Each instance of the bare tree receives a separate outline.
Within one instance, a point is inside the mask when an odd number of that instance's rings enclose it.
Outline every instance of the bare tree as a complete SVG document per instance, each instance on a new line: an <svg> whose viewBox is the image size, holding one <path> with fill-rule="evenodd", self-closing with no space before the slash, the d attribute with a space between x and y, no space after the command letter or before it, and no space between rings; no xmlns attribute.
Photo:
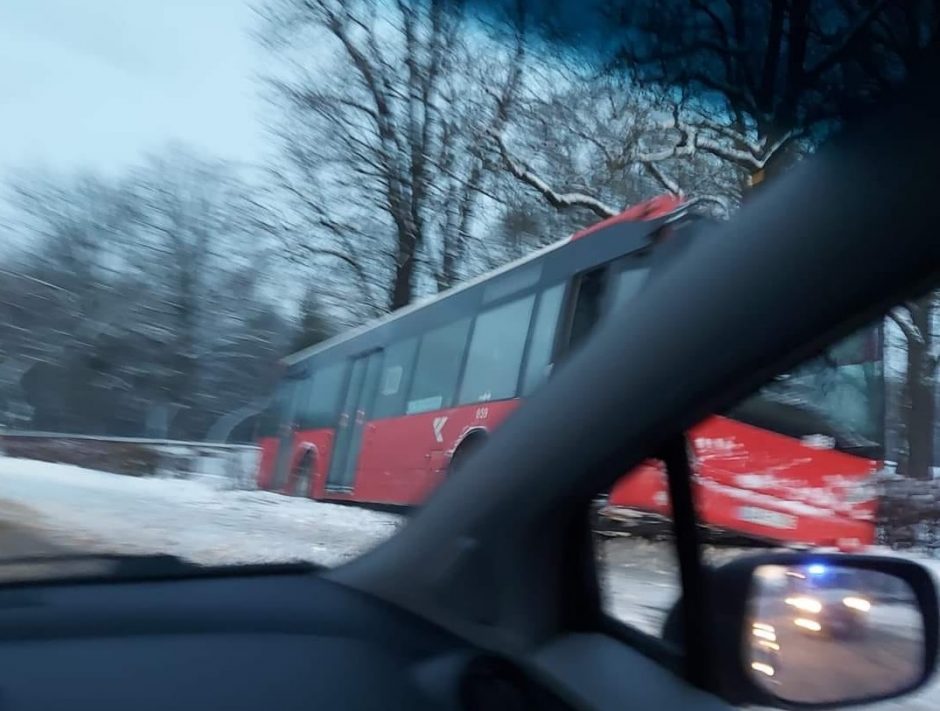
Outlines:
<svg viewBox="0 0 940 711"><path fill-rule="evenodd" d="M404 306L420 291L447 288L461 277L472 235L478 224L481 201L488 199L488 177L492 170L484 133L505 123L517 76L513 61L480 60L483 37L468 38L465 18L454 3L362 0L341 3L330 0L273 0L265 6L266 26L261 36L283 64L283 71L271 80L273 104L284 112L273 128L281 143L283 157L276 174L292 208L275 228L289 237L289 248L310 260L328 260L338 274L326 290L342 294L345 301L361 304L358 319ZM510 60L521 52L521 44L504 51L492 46L492 52Z"/></svg>
<svg viewBox="0 0 940 711"><path fill-rule="evenodd" d="M28 175L11 182L11 202L24 250L3 271L8 296L3 300L3 356L0 372L9 407L34 416L36 405L28 405L30 385L62 372L62 364L89 365L80 355L90 353L127 314L127 302L115 297L120 287L116 274L122 235L131 218L122 188L88 175L64 182L47 175ZM62 410L83 399L82 385L95 377L88 374L82 381L65 379L57 385L57 397ZM53 402L46 409L54 412Z"/></svg>
<svg viewBox="0 0 940 711"><path fill-rule="evenodd" d="M551 206L560 210L574 209L603 219L619 213L627 206L663 192L712 203L725 215L740 198L741 169L705 150L683 122L678 97L637 87L634 83L612 73L598 73L595 66L581 62L554 63L529 73L525 78L526 92L513 123L505 132L492 134L505 169L520 182L530 187Z"/></svg>
<svg viewBox="0 0 940 711"><path fill-rule="evenodd" d="M898 68L917 61L937 41L938 3L895 0L846 0L825 4L811 0L671 0L665 3L639 2L607 6L587 22L603 22L608 34L621 28L624 38L612 53L599 53L592 65L600 72L625 79L617 89L622 102L629 96L630 126L614 124L621 131L622 145L603 140L604 150L628 169L642 168L661 189L672 193L701 194L701 186L689 186L689 178L718 171L736 179L725 183L720 196L733 205L752 178L761 180L786 168L825 137L845 116L871 100L905 73ZM505 150L508 168L557 207L579 205L601 216L620 209L623 200L598 200L604 186L593 184L587 190L560 188L567 179L539 169L527 170L526 160L508 160L528 150ZM599 148L595 130L577 117L564 123L585 145ZM540 18L552 25L551 3Z"/></svg>
<svg viewBox="0 0 940 711"><path fill-rule="evenodd" d="M932 468L936 463L935 443L937 426L936 398L938 361L940 357L940 292L934 292L919 299L906 302L888 314L902 336L905 356L905 368L901 399L902 448L899 459L899 471L909 477L924 480L932 478ZM862 57L858 71L869 81L876 91L884 91L901 79L918 70L927 54L940 47L940 3L933 0L910 2L881 2L872 8L877 10L871 21L860 28L858 43L873 48Z"/></svg>
<svg viewBox="0 0 940 711"><path fill-rule="evenodd" d="M879 51L869 34L900 6L917 4L894 0L846 0L825 4L811 0L723 0L714 3L701 0L673 0L667 3L632 3L619 20L630 39L623 42L614 61L643 85L677 87L689 91L684 116L675 122L691 142L725 160L733 162L750 173L781 170L801 153L800 141L813 142L858 105L871 99L876 92L866 71Z"/></svg>
<svg viewBox="0 0 940 711"><path fill-rule="evenodd" d="M626 175L644 172L662 189L694 196L711 193L725 202L722 212L737 203L750 179L771 179L821 142L846 119L907 77L940 42L940 2L891 0L843 0L828 4L809 0L719 0L674 0L664 3L637 2L621 7L622 13L604 18L613 27L622 27L625 39L611 56L597 57L600 74L623 80L616 92L630 121L618 124L615 112L605 115L606 102L593 100L605 126L596 127L576 109L578 101L565 96L563 107L524 112L526 118L544 114L565 132L554 141L536 141L537 132L528 127L520 137L495 136L509 173L558 209L579 209L604 218L621 210L643 186L631 190L608 182L598 171L578 170L574 159L589 156L591 166L614 165ZM904 339L907 363L903 402L905 438L900 465L911 477L928 478L934 461L936 354L938 349L930 330L938 317L936 296L896 308L892 317ZM622 141L604 134L607 125L615 127ZM580 96L587 97L586 82L579 82ZM558 145L566 146L560 161Z"/></svg>
<svg viewBox="0 0 940 711"><path fill-rule="evenodd" d="M165 411L161 418L171 430L203 432L214 415L223 413L227 403L206 380L238 377L238 368L259 355L252 343L263 335L247 325L260 325L268 304L257 296L266 276L266 261L270 254L264 233L255 233L250 189L228 165L176 149L153 158L134 173L130 186L137 237L134 249L127 251L130 268L156 286L154 298L139 304L138 323L148 336L160 342L163 378L159 394L154 393L152 406ZM174 426L174 417L183 420Z"/></svg>
<svg viewBox="0 0 940 711"><path fill-rule="evenodd" d="M934 445L936 425L936 380L938 364L940 360L940 332L936 324L940 310L940 293L934 292L916 301L908 302L894 309L889 315L903 337L905 360L904 380L901 398L901 420L904 445L899 462L899 472L914 479L931 479L934 462Z"/></svg>
<svg viewBox="0 0 940 711"><path fill-rule="evenodd" d="M258 400L276 378L274 362L285 348L289 327L270 302L275 292L265 281L264 245L254 231L249 188L231 167L175 150L113 180L89 177L21 178L14 186L14 207L22 252L8 255L0 271L0 397L4 424L71 432L199 438L218 417Z"/></svg>
<svg viewBox="0 0 940 711"><path fill-rule="evenodd" d="M299 318L296 331L290 346L290 351L297 351L307 348L323 341L334 335L333 325L324 314L317 292L310 287L304 295L299 307Z"/></svg>

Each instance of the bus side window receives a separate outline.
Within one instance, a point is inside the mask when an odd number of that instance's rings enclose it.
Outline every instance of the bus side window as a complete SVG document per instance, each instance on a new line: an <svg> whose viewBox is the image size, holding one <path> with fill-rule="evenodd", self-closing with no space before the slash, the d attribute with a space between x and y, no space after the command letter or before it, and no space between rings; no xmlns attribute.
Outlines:
<svg viewBox="0 0 940 711"><path fill-rule="evenodd" d="M331 427L335 426L339 408L340 400L345 384L345 377L347 364L344 360L331 365L317 368L310 377L309 384L301 390L302 401L298 403L298 416L302 429L315 429Z"/></svg>
<svg viewBox="0 0 940 711"><path fill-rule="evenodd" d="M616 274L612 281L607 312L615 312L622 306L636 296L645 284L649 273L649 268L640 268L632 264L628 264Z"/></svg>
<svg viewBox="0 0 940 711"><path fill-rule="evenodd" d="M576 287L577 291L570 326L567 352L573 352L584 341L594 328L601 317L603 304L604 290L606 279L606 265L585 273L578 281Z"/></svg>
<svg viewBox="0 0 940 711"><path fill-rule="evenodd" d="M537 312L532 330L521 389L522 396L530 394L548 378L552 361L556 333L560 315L565 284L561 283L551 287L542 293L538 302Z"/></svg>
<svg viewBox="0 0 940 711"><path fill-rule="evenodd" d="M535 295L530 295L523 298L508 302L484 312L477 317L470 344L458 404L508 399L515 397Z"/></svg>
<svg viewBox="0 0 940 711"><path fill-rule="evenodd" d="M431 331L424 335L421 341L415 372L411 385L406 408L407 415L450 407L453 402L467 341L471 318L466 317Z"/></svg>
<svg viewBox="0 0 940 711"><path fill-rule="evenodd" d="M386 348L383 371L380 380L372 415L372 419L377 419L397 416L405 414L405 400L413 368L419 340L415 337L393 344Z"/></svg>

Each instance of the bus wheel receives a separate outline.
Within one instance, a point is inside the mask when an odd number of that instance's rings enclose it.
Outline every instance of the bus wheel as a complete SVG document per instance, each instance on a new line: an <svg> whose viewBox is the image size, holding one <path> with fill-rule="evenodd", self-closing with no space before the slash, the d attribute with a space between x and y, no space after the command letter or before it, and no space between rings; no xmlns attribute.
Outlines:
<svg viewBox="0 0 940 711"><path fill-rule="evenodd" d="M459 471L464 465L468 456L485 443L486 439L486 434L472 434L462 441L455 451L451 458L448 468L448 475L451 475Z"/></svg>

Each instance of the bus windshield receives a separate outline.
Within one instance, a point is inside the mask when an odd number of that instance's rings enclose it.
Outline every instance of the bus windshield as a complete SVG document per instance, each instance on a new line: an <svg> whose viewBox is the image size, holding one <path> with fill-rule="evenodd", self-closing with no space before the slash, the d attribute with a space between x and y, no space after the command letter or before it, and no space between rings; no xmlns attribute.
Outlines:
<svg viewBox="0 0 940 711"><path fill-rule="evenodd" d="M844 339L823 353L790 372L783 373L733 410L732 415L737 419L793 436L803 437L821 447L831 446L874 459L883 457L884 403L883 359L881 353L881 328L869 328Z"/></svg>
<svg viewBox="0 0 940 711"><path fill-rule="evenodd" d="M294 394L297 386L297 381L292 379L284 379L279 382L271 399L258 421L258 437L277 435L282 424L290 421Z"/></svg>

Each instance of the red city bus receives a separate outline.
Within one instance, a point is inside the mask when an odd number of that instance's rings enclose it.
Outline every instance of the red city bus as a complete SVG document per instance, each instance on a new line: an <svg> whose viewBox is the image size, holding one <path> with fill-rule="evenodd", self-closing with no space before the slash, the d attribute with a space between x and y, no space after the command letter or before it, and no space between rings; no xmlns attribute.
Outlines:
<svg viewBox="0 0 940 711"><path fill-rule="evenodd" d="M576 348L606 314L632 298L654 280L658 269L684 248L707 221L683 214L680 201L667 197L652 200L484 276L284 359L284 375L260 429L261 463L257 483L263 488L319 499L395 505L419 505L465 455L475 447ZM781 376L735 409L704 421L689 434L696 461L697 502L705 524L753 538L816 545L865 545L873 542L876 499L869 481L881 462L883 386L879 332L860 333L798 370ZM659 466L650 462L619 482L608 495L608 505L658 515L669 514L665 478Z"/></svg>

